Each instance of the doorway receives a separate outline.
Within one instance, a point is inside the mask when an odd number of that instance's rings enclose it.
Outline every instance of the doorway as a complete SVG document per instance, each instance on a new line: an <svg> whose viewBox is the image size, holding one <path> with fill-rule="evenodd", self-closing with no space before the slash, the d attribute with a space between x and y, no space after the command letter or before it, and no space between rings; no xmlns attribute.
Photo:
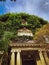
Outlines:
<svg viewBox="0 0 49 65"><path fill-rule="evenodd" d="M36 60L35 55L33 51L23 51L21 55L22 61L22 65L37 65L36 62Z"/></svg>
<svg viewBox="0 0 49 65"><path fill-rule="evenodd" d="M26 60L28 59L22 61L22 65L36 65L36 61L32 59L33 60L30 59Z"/></svg>

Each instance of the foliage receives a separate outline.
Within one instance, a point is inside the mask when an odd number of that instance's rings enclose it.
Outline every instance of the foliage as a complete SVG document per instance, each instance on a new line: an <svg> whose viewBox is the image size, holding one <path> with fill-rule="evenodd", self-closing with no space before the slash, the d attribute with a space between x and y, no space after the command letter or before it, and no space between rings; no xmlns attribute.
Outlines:
<svg viewBox="0 0 49 65"><path fill-rule="evenodd" d="M39 42L44 42L45 44L45 39L46 37L49 38L49 24L47 24L43 26L39 31L35 33L34 39L35 39Z"/></svg>
<svg viewBox="0 0 49 65"><path fill-rule="evenodd" d="M36 31L36 29L41 27L43 25L47 23L47 21L43 20L43 19L36 16L23 13L19 13L13 14L15 13L9 14L11 13L0 16L0 22L1 20L0 24L3 29L7 31L7 30L10 31L18 30L18 29L23 27L26 26L28 28L29 28L35 33L34 31ZM22 24L23 20L22 22L23 18L27 23L27 25L23 25Z"/></svg>
<svg viewBox="0 0 49 65"><path fill-rule="evenodd" d="M8 50L8 46L10 42L10 39L14 37L13 35L15 35L13 33L8 31L4 31L4 35L3 33L1 40L0 41L0 50L8 51L6 50Z"/></svg>
<svg viewBox="0 0 49 65"><path fill-rule="evenodd" d="M10 42L10 38L11 39L17 38L17 30L22 28L25 27L29 29L33 32L34 35L36 31L44 25L48 23L47 21L43 20L43 19L38 17L38 16L31 15L24 13L15 13L17 14L12 13L8 13L8 14L1 15L0 18L0 50L4 50L7 51L8 46ZM28 23L23 25L22 26L23 21L24 20Z"/></svg>

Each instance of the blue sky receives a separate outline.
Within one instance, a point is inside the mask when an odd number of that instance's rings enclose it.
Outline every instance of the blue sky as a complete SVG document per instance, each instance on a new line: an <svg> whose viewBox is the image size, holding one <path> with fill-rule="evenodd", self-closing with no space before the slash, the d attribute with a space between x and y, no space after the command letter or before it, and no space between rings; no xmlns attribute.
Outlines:
<svg viewBox="0 0 49 65"><path fill-rule="evenodd" d="M6 0L6 2L1 2L0 0L0 15L10 12L12 13L12 12L16 13L14 12L19 12L17 13L21 12L30 13L28 14L36 15L40 17L44 18L44 19L49 21L49 0L16 0L16 2L11 1L13 2L9 1L11 0Z"/></svg>

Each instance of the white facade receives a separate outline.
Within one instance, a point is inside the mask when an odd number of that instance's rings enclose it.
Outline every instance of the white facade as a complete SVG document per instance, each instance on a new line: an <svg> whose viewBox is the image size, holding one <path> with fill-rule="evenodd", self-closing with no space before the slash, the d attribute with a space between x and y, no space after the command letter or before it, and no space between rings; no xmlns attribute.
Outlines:
<svg viewBox="0 0 49 65"><path fill-rule="evenodd" d="M18 31L18 36L33 36L33 34L30 30L26 29L22 29Z"/></svg>

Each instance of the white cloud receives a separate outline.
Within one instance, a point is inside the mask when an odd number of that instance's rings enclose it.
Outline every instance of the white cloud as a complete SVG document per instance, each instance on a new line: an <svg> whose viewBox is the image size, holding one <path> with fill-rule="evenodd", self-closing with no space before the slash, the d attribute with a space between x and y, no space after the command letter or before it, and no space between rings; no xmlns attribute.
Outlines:
<svg viewBox="0 0 49 65"><path fill-rule="evenodd" d="M49 2L45 2L45 5L49 5Z"/></svg>

